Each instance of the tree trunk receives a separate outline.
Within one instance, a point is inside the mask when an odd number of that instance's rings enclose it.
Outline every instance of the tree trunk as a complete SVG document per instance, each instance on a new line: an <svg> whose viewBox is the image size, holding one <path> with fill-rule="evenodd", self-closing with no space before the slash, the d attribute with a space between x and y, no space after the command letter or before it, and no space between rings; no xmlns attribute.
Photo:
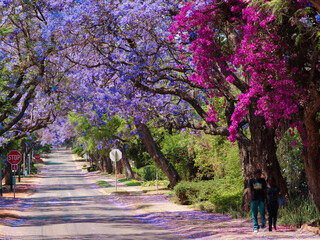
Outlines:
<svg viewBox="0 0 320 240"><path fill-rule="evenodd" d="M103 170L102 166L99 161L100 160L100 156L95 154L89 154L89 156L92 160L96 166L97 166L100 171L104 171Z"/></svg>
<svg viewBox="0 0 320 240"><path fill-rule="evenodd" d="M244 184L244 192L242 202L242 206L241 208L243 212L248 212L250 208L250 204L251 200L249 194L248 188L249 184L249 181L251 177L251 173L254 168L250 159L250 148L251 144L250 140L249 140L245 138L241 138L243 139L238 139L238 144L240 161L241 163L242 173Z"/></svg>
<svg viewBox="0 0 320 240"><path fill-rule="evenodd" d="M106 163L106 168L108 173L111 174L113 173L113 168L111 160L108 155L107 157L106 155L105 159Z"/></svg>
<svg viewBox="0 0 320 240"><path fill-rule="evenodd" d="M113 168L111 160L107 155L102 155L101 158L101 163L103 170L103 172L106 172L110 174L113 172Z"/></svg>
<svg viewBox="0 0 320 240"><path fill-rule="evenodd" d="M122 174L123 172L123 164L122 160L118 161L117 162L117 174Z"/></svg>
<svg viewBox="0 0 320 240"><path fill-rule="evenodd" d="M107 167L106 158L108 158L104 155L101 155L100 159L101 159L102 172L107 172Z"/></svg>
<svg viewBox="0 0 320 240"><path fill-rule="evenodd" d="M302 150L301 156L303 160L308 183L308 187L312 195L314 201L320 213L320 151L320 134L319 132L320 124L317 120L317 115L320 110L320 97L315 91L313 92L314 100L307 107L304 112L304 124L306 131L306 136L308 141L307 145L303 147L303 152Z"/></svg>
<svg viewBox="0 0 320 240"><path fill-rule="evenodd" d="M239 152L242 168L242 172L244 183L245 189L243 197L242 211L248 211L250 207L250 203L248 187L249 182L252 177L253 179L253 173L255 169L262 169L262 177L266 178L272 175L276 180L276 184L277 184L283 196L288 196L288 192L286 184L281 172L281 168L276 155L275 130L267 127L264 118L260 116L255 116L253 108L250 113L250 126L251 140L238 139Z"/></svg>
<svg viewBox="0 0 320 240"><path fill-rule="evenodd" d="M178 174L174 168L170 165L169 161L165 158L163 154L158 147L153 139L153 138L149 129L145 124L141 123L137 123L136 126L140 134L139 135L147 151L151 157L168 178L170 182L171 187L174 187L180 179L179 175Z"/></svg>
<svg viewBox="0 0 320 240"><path fill-rule="evenodd" d="M122 162L124 167L125 173L127 179L132 179L134 178L134 174L132 170L131 166L129 162L129 158L128 160L125 148L125 145L121 145L123 146L120 146L120 149L122 153Z"/></svg>
<svg viewBox="0 0 320 240"><path fill-rule="evenodd" d="M12 192L12 176L11 165L10 163L6 163L5 168L4 176L5 182L6 185L10 185L10 189Z"/></svg>
<svg viewBox="0 0 320 240"><path fill-rule="evenodd" d="M251 143L251 155L252 166L255 168L260 168L262 171L262 175L266 180L268 176L273 176L279 189L283 196L288 196L288 191L286 183L283 177L281 172L281 168L277 158L276 153L277 149L275 141L275 130L267 127L264 118L259 116L252 116L250 121ZM252 170L251 175L253 175L254 168Z"/></svg>

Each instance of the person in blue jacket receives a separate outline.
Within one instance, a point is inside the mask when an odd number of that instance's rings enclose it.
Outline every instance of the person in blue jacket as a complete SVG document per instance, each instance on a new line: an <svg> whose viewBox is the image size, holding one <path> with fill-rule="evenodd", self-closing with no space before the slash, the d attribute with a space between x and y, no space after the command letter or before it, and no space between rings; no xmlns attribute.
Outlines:
<svg viewBox="0 0 320 240"><path fill-rule="evenodd" d="M266 182L264 178L261 178L261 170L257 168L254 172L254 178L251 179L249 184L250 188L251 204L251 208L253 220L253 228L254 232L258 232L260 227L259 228L258 219L258 211L259 209L261 220L261 229L265 229L265 211L266 191Z"/></svg>

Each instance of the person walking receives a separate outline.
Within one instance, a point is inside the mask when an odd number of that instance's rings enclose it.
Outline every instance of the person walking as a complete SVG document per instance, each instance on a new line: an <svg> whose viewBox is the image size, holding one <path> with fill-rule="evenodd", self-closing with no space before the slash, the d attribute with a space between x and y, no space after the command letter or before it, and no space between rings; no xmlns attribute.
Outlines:
<svg viewBox="0 0 320 240"><path fill-rule="evenodd" d="M272 231L272 224L274 228L275 231L276 229L277 214L279 206L278 199L280 194L278 186L275 183L275 179L273 176L269 176L267 180L267 187L266 191L267 195L267 208L269 215L268 219L269 225L269 231Z"/></svg>
<svg viewBox="0 0 320 240"><path fill-rule="evenodd" d="M265 229L265 210L266 190L266 182L264 178L261 178L261 173L262 173L260 169L256 169L254 172L254 178L250 179L250 184L249 182L250 188L251 204L251 208L253 220L253 228L254 232L259 232L258 215L258 209L259 209L261 220L261 230Z"/></svg>

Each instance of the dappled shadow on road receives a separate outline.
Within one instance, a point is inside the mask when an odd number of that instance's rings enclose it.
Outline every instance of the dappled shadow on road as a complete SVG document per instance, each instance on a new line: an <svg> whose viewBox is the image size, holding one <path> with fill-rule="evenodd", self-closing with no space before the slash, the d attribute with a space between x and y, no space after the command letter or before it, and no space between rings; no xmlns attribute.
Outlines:
<svg viewBox="0 0 320 240"><path fill-rule="evenodd" d="M64 240L151 240L155 239L160 240L171 240L175 239L178 240L182 240L186 238L180 237L173 238L172 235L170 236L166 235L168 234L161 233L153 234L155 233L129 234L125 234L125 233L118 235L120 234L114 235L116 234L102 234L96 233L98 234L89 234L77 235L77 237L71 237L68 235L54 236L56 237L50 236L43 236L39 237L39 235L35 235L25 236L22 238L16 237L18 238L14 238L14 240ZM13 239L11 238L3 238L6 239Z"/></svg>

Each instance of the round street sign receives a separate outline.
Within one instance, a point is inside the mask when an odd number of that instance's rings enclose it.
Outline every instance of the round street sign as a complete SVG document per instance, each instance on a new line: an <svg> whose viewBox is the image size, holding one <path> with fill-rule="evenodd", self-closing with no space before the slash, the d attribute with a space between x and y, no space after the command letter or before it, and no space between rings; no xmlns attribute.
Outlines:
<svg viewBox="0 0 320 240"><path fill-rule="evenodd" d="M15 165L20 163L21 159L21 153L19 151L13 150L14 151L10 151L7 156L7 159L9 163Z"/></svg>
<svg viewBox="0 0 320 240"><path fill-rule="evenodd" d="M40 154L35 154L34 157L36 162L38 163L40 159Z"/></svg>
<svg viewBox="0 0 320 240"><path fill-rule="evenodd" d="M122 157L122 152L118 149L114 149L110 152L109 156L111 160L115 162L115 161L119 161Z"/></svg>

